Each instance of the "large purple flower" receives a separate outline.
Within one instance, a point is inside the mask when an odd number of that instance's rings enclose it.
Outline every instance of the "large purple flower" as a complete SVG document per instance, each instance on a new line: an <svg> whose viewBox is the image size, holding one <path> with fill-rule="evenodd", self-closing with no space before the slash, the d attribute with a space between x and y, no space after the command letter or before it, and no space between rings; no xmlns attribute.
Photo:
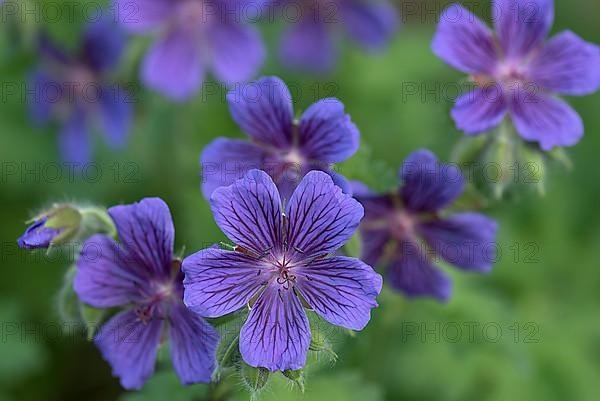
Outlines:
<svg viewBox="0 0 600 401"><path fill-rule="evenodd" d="M490 271L495 252L496 222L480 213L459 213L446 217L440 217L440 211L448 206L464 191L464 179L458 167L439 163L434 154L426 150L420 150L411 154L404 163L399 173L404 185L396 192L381 195L372 193L362 185L356 185L355 195L365 208L365 216L360 227L362 242L362 259L367 263L373 265L381 264L387 267L387 273L391 286L403 292L409 297L430 296L446 301L451 293L451 282L447 275L433 265L437 257L464 270L479 272Z"/></svg>
<svg viewBox="0 0 600 401"><path fill-rule="evenodd" d="M211 70L219 80L229 84L250 80L257 72L263 62L265 53L260 36L254 28L244 23L246 5L257 0L114 0L120 12L120 21L125 28L137 33L144 33L150 31L159 31L159 36L147 53L141 67L141 78L146 85L175 100L184 100L195 94L200 88L207 71ZM263 1L259 0L257 6Z"/></svg>
<svg viewBox="0 0 600 401"><path fill-rule="evenodd" d="M236 246L235 251L208 248L183 260L184 282L184 302L192 310L203 316L216 317L231 313L251 303L251 312L240 333L240 351L243 358L249 365L274 370L299 369L304 365L312 333L303 304L307 305L328 322L354 330L362 330L370 319L370 310L378 305L375 300L381 289L382 279L371 267L357 259L339 256L327 257L350 239L363 215L363 210L359 203L341 191L324 172L314 171L306 175L283 210L279 193L271 178L263 171L253 170L230 186L217 189L211 199L211 205L217 224Z"/></svg>
<svg viewBox="0 0 600 401"><path fill-rule="evenodd" d="M544 41L552 25L554 8L552 0L494 0L494 15L495 35L473 14L458 4L451 5L442 16L432 46L436 55L452 66L471 75L478 88L463 95L457 101L451 115L459 128L469 135L475 135L489 130L500 124L507 114L511 117L517 131L524 140L538 142L542 150L549 150L556 146L571 146L577 143L583 135L583 124L579 115L566 103L552 95L583 95L592 93L600 89L600 50L598 46L586 42L570 31L560 33L545 44Z"/></svg>
<svg viewBox="0 0 600 401"><path fill-rule="evenodd" d="M108 19L102 19L95 22L90 22L85 30L81 47L78 54L72 55L65 53L46 36L42 36L40 43L41 65L30 75L29 86L33 89L33 93L28 95L28 102L31 116L36 123L43 124L53 119L58 120L61 126L59 141L59 147L62 158L66 161L80 164L88 162L91 158L91 145L90 130L95 125L99 125L105 135L105 139L110 146L119 147L124 146L131 119L131 100L126 92L116 84L107 81L106 76L110 69L116 65L121 55L124 42L123 34Z"/></svg>
<svg viewBox="0 0 600 401"><path fill-rule="evenodd" d="M158 349L167 333L163 328L168 327L170 350L173 366L183 384L209 382L215 366L215 356L219 336L214 328L186 308L183 303L183 275L180 268L180 262L173 257L174 229L168 206L159 198L147 198L136 204L110 208L109 213L115 223L120 240L119 244L107 236L97 235L92 237L85 243L78 261L74 284L75 291L83 302L97 308L127 307L102 326L94 341L105 359L111 364L114 375L120 378L122 386L128 389L140 389L153 372Z"/></svg>
<svg viewBox="0 0 600 401"><path fill-rule="evenodd" d="M338 39L338 31L345 30L351 39L364 48L372 51L379 50L386 46L397 29L399 23L396 11L393 5L386 0L283 0L283 13L290 25L281 42L281 58L283 63L293 67L319 72L331 70L334 66L337 57L336 46Z"/></svg>
<svg viewBox="0 0 600 401"><path fill-rule="evenodd" d="M345 192L349 192L349 185L346 179L332 170L332 164L347 159L355 153L359 145L359 131L344 111L344 105L338 100L333 98L323 99L309 107L297 122L294 118L292 98L286 84L276 77L265 77L255 83L240 87L228 94L227 98L233 119L251 137L251 142L233 139L217 138L205 148L201 155L202 177L202 189L205 197L209 198L213 191L219 187L229 185L252 169L256 168L267 171L276 183L283 198L289 199L297 185L308 171L319 170L327 172Z"/></svg>

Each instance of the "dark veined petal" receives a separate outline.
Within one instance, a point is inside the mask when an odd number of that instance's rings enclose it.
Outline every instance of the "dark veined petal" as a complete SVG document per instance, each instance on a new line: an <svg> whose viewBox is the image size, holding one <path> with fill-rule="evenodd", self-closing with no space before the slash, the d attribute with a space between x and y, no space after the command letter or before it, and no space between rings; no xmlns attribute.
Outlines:
<svg viewBox="0 0 600 401"><path fill-rule="evenodd" d="M250 170L243 179L238 180L230 186L216 189L211 196L211 209L217 224L229 239L238 245L252 252L256 255L261 255L270 250L278 251L282 249L282 214L281 201L277 188L268 174L260 170Z"/></svg>
<svg viewBox="0 0 600 401"><path fill-rule="evenodd" d="M451 113L458 129L462 130L468 135L474 135L483 133L499 125L507 114L508 108L501 86L495 85L485 88L479 88L464 94L456 100L456 104Z"/></svg>
<svg viewBox="0 0 600 401"><path fill-rule="evenodd" d="M200 89L204 76L204 66L198 42L193 34L184 28L175 28L158 38L148 51L142 63L141 78L145 85L176 101L182 101L192 96Z"/></svg>
<svg viewBox="0 0 600 401"><path fill-rule="evenodd" d="M553 0L494 0L493 13L493 18L499 42L505 57L512 59L526 56L533 50L542 44L549 32L553 22L554 16L554 4Z"/></svg>
<svg viewBox="0 0 600 401"><path fill-rule="evenodd" d="M273 371L282 370L297 370L304 366L310 342L311 334L308 319L300 301L292 289L285 290L279 286L273 285L267 287L254 305L246 322L243 326L240 333L240 351L245 363L255 367L263 367Z"/></svg>
<svg viewBox="0 0 600 401"><path fill-rule="evenodd" d="M171 264L173 259L174 233L174 227L169 208L161 198L145 198L139 202L129 205L112 206L108 211L116 226L120 242L132 259L131 263L140 271L158 278L163 277L169 277L171 273Z"/></svg>
<svg viewBox="0 0 600 401"><path fill-rule="evenodd" d="M78 168L91 160L91 151L90 135L87 124L87 117L84 111L77 107L72 110L70 115L62 127L59 136L59 148L62 159L68 162L75 163Z"/></svg>
<svg viewBox="0 0 600 401"><path fill-rule="evenodd" d="M442 301L448 300L451 294L452 284L448 275L433 265L417 244L410 242L404 242L399 245L396 253L388 268L387 277L391 287L402 292L409 298L422 297L432 297Z"/></svg>
<svg viewBox="0 0 600 401"><path fill-rule="evenodd" d="M263 163L265 155L264 150L252 143L242 140L223 138L217 138L203 149L200 160L202 171L202 191L205 198L209 199L214 190L219 187L231 185L235 180L243 178L250 169L263 169Z"/></svg>
<svg viewBox="0 0 600 401"><path fill-rule="evenodd" d="M344 113L344 105L338 100L334 98L320 100L309 107L302 116L299 126L299 146L303 155L311 159L329 163L343 162L357 151L360 140L360 134L357 128L351 120L349 115Z"/></svg>
<svg viewBox="0 0 600 401"><path fill-rule="evenodd" d="M188 310L181 303L172 307L169 318L170 350L173 366L182 383L186 385L197 383L209 383L216 364L216 352L219 340L219 333L208 323Z"/></svg>
<svg viewBox="0 0 600 401"><path fill-rule="evenodd" d="M459 213L444 219L422 223L419 228L421 233L437 254L441 255L446 261L458 267L468 270L483 272L487 272L491 270L494 255L496 251L495 243L498 224L492 219L482 214L476 213Z"/></svg>
<svg viewBox="0 0 600 401"><path fill-rule="evenodd" d="M263 261L240 252L235 252L219 249L209 248L196 253L184 259L182 269L185 274L184 285L184 302L186 306L199 315L207 317L218 317L236 311L248 303L268 280L268 272Z"/></svg>
<svg viewBox="0 0 600 401"><path fill-rule="evenodd" d="M361 0L351 0L340 3L340 9L344 25L350 36L354 40L365 48L375 50L381 49L387 45L399 26L399 19L396 11L393 5L389 2L384 0L380 1L368 2Z"/></svg>
<svg viewBox="0 0 600 401"><path fill-rule="evenodd" d="M232 117L242 130L254 140L264 145L285 148L289 147L292 143L293 106L291 94L286 84L280 79L276 77L265 77L254 83L238 86L226 96Z"/></svg>
<svg viewBox="0 0 600 401"><path fill-rule="evenodd" d="M265 55L265 49L258 30L251 26L230 21L220 21L214 23L207 32L210 37L211 52L212 58L211 60L214 73L220 80L231 84L239 82L245 82L253 78L260 68L264 61Z"/></svg>
<svg viewBox="0 0 600 401"><path fill-rule="evenodd" d="M317 313L330 323L354 330L362 330L370 320L371 309L378 306L376 300L382 288L382 277L374 271L372 267L355 258L345 257L332 257L313 261L306 265L294 270L297 277L296 287L307 302Z"/></svg>
<svg viewBox="0 0 600 401"><path fill-rule="evenodd" d="M510 107L510 111L513 122L520 136L526 140L538 142L542 150L548 151L557 146L572 146L578 143L583 136L584 128L582 119L576 111L564 101L542 93L533 92L520 87L514 90Z"/></svg>
<svg viewBox="0 0 600 401"><path fill-rule="evenodd" d="M472 74L492 74L496 66L498 58L491 32L479 18L459 4L452 4L442 14L432 44L433 52L446 63L461 71Z"/></svg>
<svg viewBox="0 0 600 401"><path fill-rule="evenodd" d="M155 28L167 20L176 10L172 1L168 0L113 0L115 11L118 15L118 22L127 30L135 32L144 32Z"/></svg>
<svg viewBox="0 0 600 401"><path fill-rule="evenodd" d="M162 319L153 319L147 323L140 321L133 310L121 312L114 317L101 328L94 341L96 345L100 350L104 359L111 365L113 375L120 378L121 385L127 390L139 390L153 373L163 325Z"/></svg>
<svg viewBox="0 0 600 401"><path fill-rule="evenodd" d="M463 193L464 185L464 178L458 166L439 163L435 155L428 150L422 149L410 154L403 164L400 173L403 183L401 194L406 207L413 212L431 212L439 210L447 206Z"/></svg>
<svg viewBox="0 0 600 401"><path fill-rule="evenodd" d="M85 242L77 262L77 268L74 280L74 289L80 299L85 303L97 308L106 308L119 306L141 300L143 296L143 288L149 285L147 276L137 268L123 247L107 236L101 235L94 235Z"/></svg>
<svg viewBox="0 0 600 401"><path fill-rule="evenodd" d="M306 175L293 194L286 208L288 222L287 239L290 256L302 259L308 257L332 253L348 241L356 230L363 215L363 206L349 195L343 193L340 187L336 186L329 175L320 171L311 171Z"/></svg>
<svg viewBox="0 0 600 401"><path fill-rule="evenodd" d="M600 88L600 47L594 44L588 43L572 32L568 31L559 34L553 38L537 53L529 64L529 73L532 80L542 87L561 94L570 95L583 95L595 92Z"/></svg>
<svg viewBox="0 0 600 401"><path fill-rule="evenodd" d="M310 15L292 24L284 34L280 46L280 57L283 64L292 68L306 70L319 73L330 71L334 67L337 55L336 49L334 45L331 33L329 30L331 24L327 24L320 21L315 20L314 16Z"/></svg>

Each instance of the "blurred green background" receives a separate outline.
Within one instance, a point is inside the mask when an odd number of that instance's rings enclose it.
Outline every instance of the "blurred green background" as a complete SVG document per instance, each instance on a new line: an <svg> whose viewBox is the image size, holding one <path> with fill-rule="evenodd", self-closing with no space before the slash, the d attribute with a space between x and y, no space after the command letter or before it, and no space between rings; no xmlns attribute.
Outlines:
<svg viewBox="0 0 600 401"><path fill-rule="evenodd" d="M411 302L385 288L367 329L353 338L333 337L339 360L333 367L327 360L310 365L305 395L290 390L289 384L276 378L264 395L264 400L349 401L409 400L414 401L570 400L597 401L600 372L600 171L597 160L600 149L600 93L569 100L584 118L586 133L581 143L568 151L574 166L570 172L559 166L550 166L546 197L529 191L501 203L492 203L486 212L498 219L500 226L498 245L502 252L490 276L454 274L456 292L447 306L423 299ZM61 162L56 152L56 127L35 128L27 118L26 105L19 96L3 96L0 106L0 159L3 165L0 198L0 228L2 279L0 283L0 400L180 400L221 399L231 396L237 400L249 399L238 381L220 393L201 385L182 389L172 373L160 371L140 394L124 394L94 346L81 335L63 335L55 329L60 322L55 307L58 291L69 263L64 252L56 258L17 249L15 241L25 228L24 221L42 207L57 201L83 201L107 206L134 202L146 196L161 196L170 206L175 222L177 248L186 246L186 254L223 239L199 190L199 153L215 136L244 137L230 117L222 89L219 94L200 94L185 104L174 104L140 87L136 94L135 123L127 150L110 151L96 135L96 162L102 174L98 180L66 177L50 183L43 175L45 165ZM387 52L370 56L348 44L343 49L337 71L324 77L287 72L278 65L275 50L281 26L261 24L270 52L261 75L277 75L303 89L294 106L301 111L320 97L335 96L342 100L361 132L365 149L342 167L350 175L382 188L407 154L420 147L429 148L448 161L453 145L462 137L448 116L453 102L440 94L407 95L407 82L432 91L465 78L436 58L429 49L436 18L424 10L441 9L439 2L412 2L417 11L403 17L404 24ZM76 45L82 20L51 24L26 18L25 24L9 17L0 28L0 75L3 83L22 83L37 60L32 37L43 26L68 48ZM591 42L600 43L600 3L587 0L557 0L554 32L570 29ZM136 81L137 64L148 40L134 38L114 79L124 82ZM39 170L41 174L7 175L6 166L16 164L21 174L25 168Z"/></svg>

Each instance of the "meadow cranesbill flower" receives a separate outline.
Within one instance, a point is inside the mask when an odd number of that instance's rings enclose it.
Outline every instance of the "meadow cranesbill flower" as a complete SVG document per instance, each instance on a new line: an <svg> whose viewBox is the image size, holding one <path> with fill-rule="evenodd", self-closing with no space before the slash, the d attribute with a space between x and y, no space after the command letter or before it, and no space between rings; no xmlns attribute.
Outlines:
<svg viewBox="0 0 600 401"><path fill-rule="evenodd" d="M284 34L280 46L281 58L283 63L293 67L319 72L331 70L335 64L337 53L336 49L341 31L345 31L352 40L367 50L374 51L382 49L386 46L397 29L399 23L396 11L393 5L386 0L283 0L282 5L284 13L290 25Z"/></svg>
<svg viewBox="0 0 600 401"><path fill-rule="evenodd" d="M346 160L358 150L360 133L344 110L344 106L339 100L332 98L323 99L310 106L299 119L295 121L291 95L285 83L275 77L265 77L254 83L239 87L228 94L227 99L234 120L250 138L250 142L235 139L217 138L205 148L201 155L202 177L202 189L205 197L209 199L211 194L217 187L229 185L237 179L243 177L247 171L256 168L267 171L276 183L283 198L289 199L298 183L307 172L313 170L321 170L331 175L334 180L345 192L349 191L349 185L346 179L332 170L332 164Z"/></svg>
<svg viewBox="0 0 600 401"><path fill-rule="evenodd" d="M545 39L552 25L554 8L552 0L495 0L493 9L496 34L492 33L480 19L458 4L452 5L443 13L432 45L434 53L448 64L470 75L477 88L459 97L451 113L456 125L468 135L475 135L489 130L499 125L505 117L509 115L519 135L527 141L538 142L542 150L550 150L557 146L571 146L577 143L583 135L583 124L579 115L565 102L553 95L583 95L592 93L600 89L600 50L598 46L586 42L570 31L560 33L545 43Z"/></svg>
<svg viewBox="0 0 600 401"><path fill-rule="evenodd" d="M59 148L63 160L80 164L88 162L91 158L91 139L90 131L94 125L100 126L106 141L112 147L124 146L131 119L131 101L127 92L116 84L108 82L107 74L117 63L122 52L124 37L106 18L88 24L83 34L82 44L77 54L68 54L45 35L40 39L41 64L31 75L30 84L34 92L28 99L31 116L36 123L42 124L54 119L60 123Z"/></svg>
<svg viewBox="0 0 600 401"><path fill-rule="evenodd" d="M114 0L119 10L119 20L125 28L135 33L158 32L158 37L147 52L141 67L141 79L149 87L175 100L184 100L195 94L200 88L209 69L221 81L230 84L251 79L257 72L263 63L265 52L259 32L245 22L246 5L253 2L260 6L261 0Z"/></svg>
<svg viewBox="0 0 600 401"><path fill-rule="evenodd" d="M140 389L153 372L157 353L160 345L168 334L170 352L173 366L183 384L209 382L214 369L218 334L208 323L187 309L183 303L183 275L180 268L180 261L173 257L174 229L168 206L159 198L147 198L136 204L109 208L109 213L115 223L119 239L118 243L109 237L100 235L93 236L85 243L78 262L74 282L74 288L81 301L95 308L126 307L124 311L118 313L102 326L94 340L104 358L112 365L113 374L119 378L123 387L127 389Z"/></svg>
<svg viewBox="0 0 600 401"><path fill-rule="evenodd" d="M234 250L206 249L188 257L183 261L184 281L184 302L192 310L203 316L216 317L228 314L250 305L250 313L240 332L240 352L244 360L251 366L275 370L299 369L304 365L311 338L311 331L303 303L330 323L354 330L362 330L370 319L370 310L378 305L375 299L381 289L382 279L372 268L358 259L339 256L329 256L349 240L363 216L363 210L358 202L342 192L333 182L330 176L320 171L312 171L305 176L283 209L281 197L271 177L263 171L251 170L245 177L228 186L215 190L211 198L211 207L217 224L232 242L236 244Z"/></svg>
<svg viewBox="0 0 600 401"><path fill-rule="evenodd" d="M410 297L429 296L446 301L451 293L450 277L433 265L438 257L463 270L479 272L490 271L496 249L494 244L497 228L495 221L481 214L469 212L443 216L439 213L463 193L464 179L458 167L439 163L434 154L426 150L420 150L411 154L405 161L399 173L403 183L399 190L388 194L375 194L360 184L356 185L355 196L364 206L365 216L360 227L362 243L362 258L367 264L387 266L388 281L392 287L403 292Z"/></svg>

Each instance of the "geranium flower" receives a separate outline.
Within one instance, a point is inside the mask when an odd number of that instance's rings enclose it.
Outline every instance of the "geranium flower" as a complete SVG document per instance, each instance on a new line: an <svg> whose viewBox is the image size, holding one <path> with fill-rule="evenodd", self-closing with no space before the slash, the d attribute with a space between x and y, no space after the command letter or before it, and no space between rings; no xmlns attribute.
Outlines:
<svg viewBox="0 0 600 401"><path fill-rule="evenodd" d="M216 189L211 198L211 207L217 224L236 246L234 251L210 248L189 256L183 261L184 281L184 302L189 308L202 316L217 317L236 311L251 303L250 315L240 331L240 351L244 360L251 366L277 370L298 369L304 366L311 337L311 332L303 303L330 323L355 330L362 330L370 319L370 310L378 305L375 300L381 289L382 279L372 268L358 259L339 256L329 256L349 240L357 227L363 214L361 205L334 185L329 175L315 170L306 175L284 208L278 191L272 179L263 171L253 170L230 186Z"/></svg>

